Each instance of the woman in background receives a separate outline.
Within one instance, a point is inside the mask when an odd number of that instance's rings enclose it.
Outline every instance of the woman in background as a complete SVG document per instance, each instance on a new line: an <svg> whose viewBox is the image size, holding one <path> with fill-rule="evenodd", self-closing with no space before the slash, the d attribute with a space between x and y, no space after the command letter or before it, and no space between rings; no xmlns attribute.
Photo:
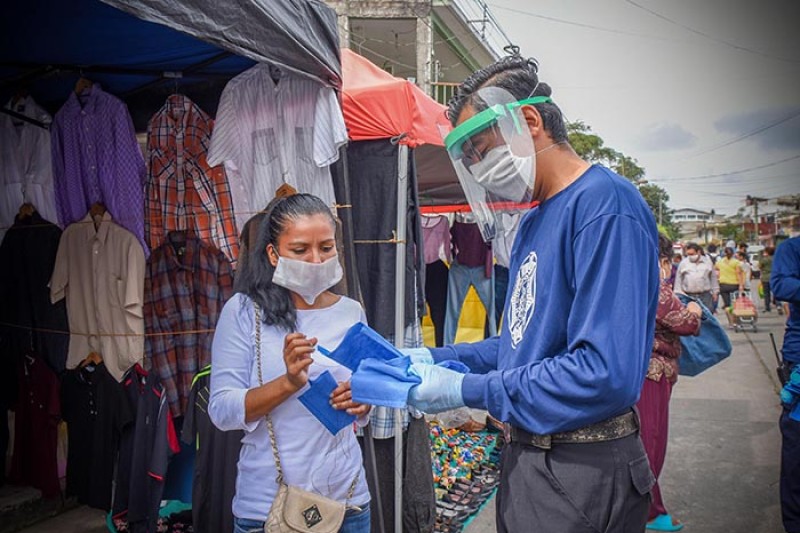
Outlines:
<svg viewBox="0 0 800 533"><path fill-rule="evenodd" d="M640 414L640 434L652 469L657 481L663 468L668 438L669 404L672 388L678 377L678 358L681 353L680 335L697 335L700 329L702 310L697 303L691 302L685 307L675 295L669 282L671 271L672 242L663 235L659 235L659 256L662 280L660 288L656 320L655 337L648 371L637 407ZM658 531L680 531L684 526L669 514L663 502L658 480L652 490L652 500L646 529Z"/></svg>

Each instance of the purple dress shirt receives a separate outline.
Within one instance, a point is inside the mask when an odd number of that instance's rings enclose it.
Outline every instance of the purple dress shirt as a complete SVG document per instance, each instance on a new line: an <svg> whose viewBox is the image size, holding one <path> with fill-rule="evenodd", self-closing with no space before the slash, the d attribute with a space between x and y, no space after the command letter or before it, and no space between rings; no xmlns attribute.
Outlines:
<svg viewBox="0 0 800 533"><path fill-rule="evenodd" d="M126 106L121 100L103 91L96 84L79 97L73 92L54 118L51 129L51 145L53 164L53 177L59 223L64 226L83 219L94 202L103 202L116 222L135 235L148 255L148 248L144 238L144 189L145 163L135 135L134 127Z"/></svg>

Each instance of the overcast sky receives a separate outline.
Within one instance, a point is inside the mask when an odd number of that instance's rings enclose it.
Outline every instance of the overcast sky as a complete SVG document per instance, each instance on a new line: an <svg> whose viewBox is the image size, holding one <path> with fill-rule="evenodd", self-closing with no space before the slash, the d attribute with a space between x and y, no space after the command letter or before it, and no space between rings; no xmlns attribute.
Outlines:
<svg viewBox="0 0 800 533"><path fill-rule="evenodd" d="M669 191L671 208L691 207L731 214L744 205L744 197L749 194L772 198L783 194L800 193L800 0L595 0L488 0L496 19L524 55L536 57L540 63L540 78L553 87L553 97L570 120L583 120L612 147L636 159L646 170L648 179ZM762 212L776 209L772 206L763 206Z"/></svg>

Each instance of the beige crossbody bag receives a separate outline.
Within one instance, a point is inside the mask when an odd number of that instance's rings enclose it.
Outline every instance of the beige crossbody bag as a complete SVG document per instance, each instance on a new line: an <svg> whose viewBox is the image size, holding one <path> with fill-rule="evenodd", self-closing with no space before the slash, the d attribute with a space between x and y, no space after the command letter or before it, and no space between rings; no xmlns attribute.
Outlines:
<svg viewBox="0 0 800 533"><path fill-rule="evenodd" d="M273 455L278 475L276 480L279 486L279 490L272 504L264 526L265 533L336 533L341 529L348 503L342 503L285 483L271 416L267 414L266 419ZM263 385L261 347L261 311L259 306L255 304L255 330L259 385ZM347 502L351 499L355 491L360 471L353 480L347 494Z"/></svg>

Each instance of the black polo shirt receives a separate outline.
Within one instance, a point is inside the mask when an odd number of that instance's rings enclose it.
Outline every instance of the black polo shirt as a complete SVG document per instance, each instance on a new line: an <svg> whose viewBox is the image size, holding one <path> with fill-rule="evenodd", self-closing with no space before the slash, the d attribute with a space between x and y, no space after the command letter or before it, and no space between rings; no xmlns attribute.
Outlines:
<svg viewBox="0 0 800 533"><path fill-rule="evenodd" d="M78 502L107 511L111 508L112 483L115 461L122 430L132 420L130 409L121 386L107 370L104 363L66 371L62 380L62 416L68 426L68 451L66 496L77 496Z"/></svg>

